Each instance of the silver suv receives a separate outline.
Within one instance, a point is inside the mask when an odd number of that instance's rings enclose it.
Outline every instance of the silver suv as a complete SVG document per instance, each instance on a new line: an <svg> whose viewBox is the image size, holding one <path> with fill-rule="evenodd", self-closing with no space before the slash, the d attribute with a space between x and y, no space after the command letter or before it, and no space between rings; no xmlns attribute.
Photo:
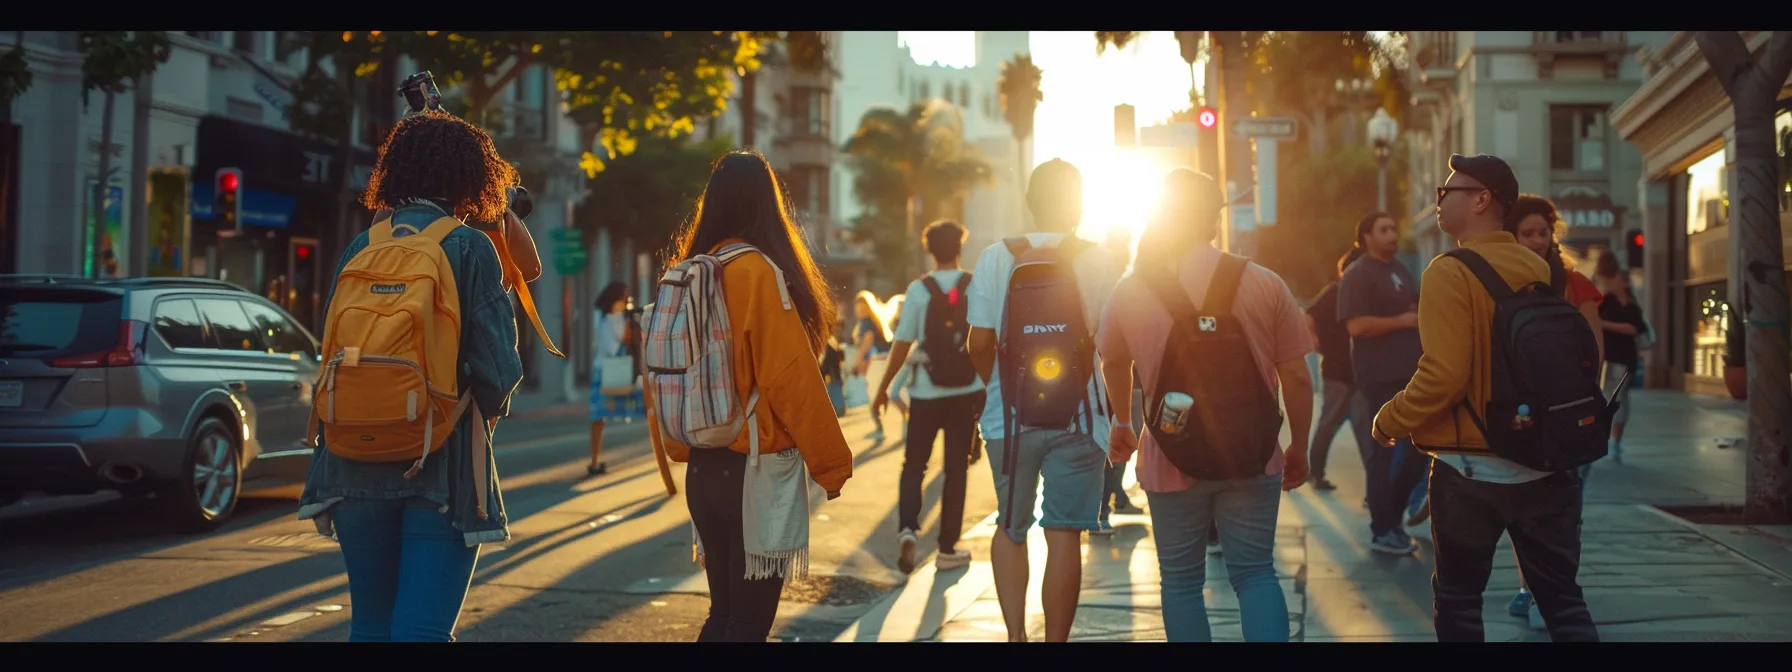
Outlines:
<svg viewBox="0 0 1792 672"><path fill-rule="evenodd" d="M153 494L175 524L196 532L218 527L234 510L244 483L251 480L303 481L312 452L303 445L319 358L317 340L275 304L227 282L181 278L84 279L79 277L0 275L0 506L16 502L29 490L55 495L114 489L129 497Z"/></svg>

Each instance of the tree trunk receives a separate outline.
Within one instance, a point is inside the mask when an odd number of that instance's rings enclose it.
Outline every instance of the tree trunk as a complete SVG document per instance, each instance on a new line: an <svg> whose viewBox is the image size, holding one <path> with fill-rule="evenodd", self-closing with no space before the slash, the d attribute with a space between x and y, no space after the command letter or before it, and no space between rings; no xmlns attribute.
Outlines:
<svg viewBox="0 0 1792 672"><path fill-rule="evenodd" d="M135 95L133 115L133 144L130 186L133 191L129 216L129 275L143 277L148 275L148 186L150 111L153 104L153 74L140 77L135 83Z"/></svg>
<svg viewBox="0 0 1792 672"><path fill-rule="evenodd" d="M1004 232L1005 235L1024 232L1026 228L1024 224L1027 212L1026 193L1027 184L1029 176L1026 164L1026 153L1025 140L1017 137L1017 169L1016 178L1019 207L1019 220L1023 225L1020 231L1012 232Z"/></svg>
<svg viewBox="0 0 1792 672"><path fill-rule="evenodd" d="M757 87L757 72L749 72L741 77L742 136L739 140L742 148L755 148L757 119L756 99Z"/></svg>
<svg viewBox="0 0 1792 672"><path fill-rule="evenodd" d="M1789 507L1787 421L1792 415L1792 379L1788 378L1792 347L1786 328L1792 311L1787 292L1779 212L1779 165L1773 129L1777 95L1792 68L1792 33L1776 32L1759 58L1752 58L1739 34L1732 31L1702 31L1696 35L1697 44L1732 101L1734 116L1736 195L1732 196L1733 235L1743 236L1740 259L1744 290L1749 405L1747 482L1744 521L1749 524L1783 524L1792 520Z"/></svg>
<svg viewBox="0 0 1792 672"><path fill-rule="evenodd" d="M115 106L115 94L109 91L104 94L101 137L95 190L92 195L93 203L90 212L86 245L85 274L89 277L103 277L103 270L100 266L99 243L106 226L105 215L105 200L111 167L111 149L113 138L113 125Z"/></svg>

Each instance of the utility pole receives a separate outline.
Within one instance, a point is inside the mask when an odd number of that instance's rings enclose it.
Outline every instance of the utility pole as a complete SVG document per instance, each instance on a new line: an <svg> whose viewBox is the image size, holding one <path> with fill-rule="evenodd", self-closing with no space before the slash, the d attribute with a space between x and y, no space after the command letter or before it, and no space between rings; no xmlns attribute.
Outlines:
<svg viewBox="0 0 1792 672"><path fill-rule="evenodd" d="M1250 139L1237 137L1234 128L1236 121L1251 116L1245 93L1245 69L1249 55L1249 46L1257 37L1259 31L1209 31L1209 54L1216 62L1220 74L1217 95L1210 98L1219 113L1220 162L1221 174L1216 177L1224 184L1231 203L1225 213L1225 246L1230 251L1247 257L1256 254L1254 204L1255 199L1254 178L1255 157Z"/></svg>

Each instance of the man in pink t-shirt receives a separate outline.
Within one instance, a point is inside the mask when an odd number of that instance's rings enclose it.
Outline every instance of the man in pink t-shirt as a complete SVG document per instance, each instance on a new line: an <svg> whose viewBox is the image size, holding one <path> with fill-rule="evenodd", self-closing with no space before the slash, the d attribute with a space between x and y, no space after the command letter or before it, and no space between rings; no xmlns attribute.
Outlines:
<svg viewBox="0 0 1792 672"><path fill-rule="evenodd" d="M1303 314L1283 280L1263 267L1249 263L1240 279L1230 313L1237 318L1259 371L1272 392L1279 381L1293 441L1286 451L1274 450L1259 476L1201 483L1179 471L1146 433L1141 442L1137 429L1115 425L1110 442L1111 459L1118 463L1138 448L1137 476L1148 499L1161 569L1163 614L1169 641L1211 641L1203 597L1206 555L1204 550L1209 524L1217 525L1224 556L1239 602L1246 641L1288 641L1288 609L1273 568L1273 548L1281 491L1298 487L1307 477L1307 449L1314 391L1305 356L1314 349ZM1137 273L1148 264L1174 264L1177 278L1198 309L1223 252L1212 246L1224 201L1213 178L1181 168L1166 177L1163 205L1142 240L1134 274L1120 281L1106 307L1097 339L1107 389L1131 389L1134 370L1141 376L1147 405L1152 404L1165 342L1171 335L1173 319ZM1114 418L1130 417L1130 397L1112 395Z"/></svg>

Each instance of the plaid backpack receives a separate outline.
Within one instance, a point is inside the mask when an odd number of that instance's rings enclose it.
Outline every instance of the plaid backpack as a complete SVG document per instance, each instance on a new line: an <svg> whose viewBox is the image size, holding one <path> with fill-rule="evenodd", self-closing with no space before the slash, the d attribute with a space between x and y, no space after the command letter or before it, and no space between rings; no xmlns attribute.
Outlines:
<svg viewBox="0 0 1792 672"><path fill-rule="evenodd" d="M668 437L693 448L724 448L737 438L756 405L759 393L756 389L744 405L736 397L730 322L721 281L722 266L747 254L765 254L748 244L733 244L711 254L698 254L673 266L658 280L655 304L645 326L644 357L647 373L646 383L657 400L656 413L661 431ZM766 256L777 278L784 310L793 309L782 271Z"/></svg>

